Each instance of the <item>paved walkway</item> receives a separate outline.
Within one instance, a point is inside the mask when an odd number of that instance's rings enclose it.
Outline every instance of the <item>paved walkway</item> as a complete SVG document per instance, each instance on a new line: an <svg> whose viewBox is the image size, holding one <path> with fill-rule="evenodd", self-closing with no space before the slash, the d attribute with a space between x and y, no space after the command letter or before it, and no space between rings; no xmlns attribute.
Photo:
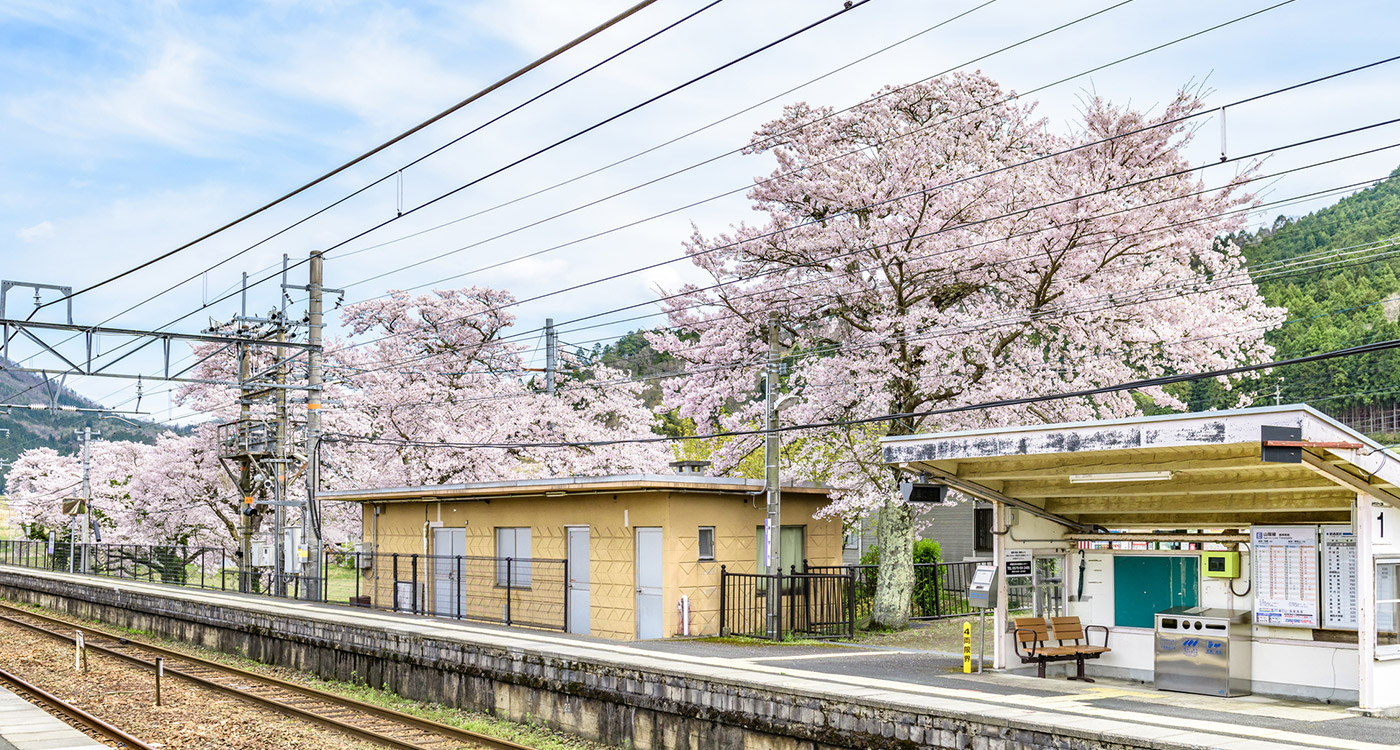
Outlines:
<svg viewBox="0 0 1400 750"><path fill-rule="evenodd" d="M91 738L10 691L0 688L0 750L87 750L108 747Z"/></svg>
<svg viewBox="0 0 1400 750"><path fill-rule="evenodd" d="M922 711L1031 726L1040 731L1067 729L1093 733L1105 741L1130 741L1162 748L1226 748L1230 750L1283 750L1287 748L1318 748L1326 750L1378 750L1400 746L1400 720L1360 717L1342 707L1254 696L1230 699L1159 692L1141 684L1104 680L1091 685L1007 674L962 675L960 657L935 652L825 646L745 645L688 640L627 643L516 628L468 623L369 610L45 572L39 576L81 580L91 586L146 591L173 598L196 599L271 614L376 627L408 633L630 667L665 674L689 675L758 687L780 693L822 694Z"/></svg>

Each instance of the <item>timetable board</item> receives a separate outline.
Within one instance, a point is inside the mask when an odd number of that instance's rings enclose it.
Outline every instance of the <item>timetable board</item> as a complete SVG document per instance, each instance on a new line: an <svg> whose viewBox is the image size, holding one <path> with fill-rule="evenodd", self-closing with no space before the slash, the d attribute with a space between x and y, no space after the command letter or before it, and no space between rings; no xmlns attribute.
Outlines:
<svg viewBox="0 0 1400 750"><path fill-rule="evenodd" d="M1255 591L1253 620L1256 624L1286 627L1319 628L1318 555L1318 532L1316 526L1272 526L1268 527L1251 527L1251 568L1253 572Z"/></svg>
<svg viewBox="0 0 1400 750"><path fill-rule="evenodd" d="M1357 556L1355 535L1350 525L1326 525L1319 527L1322 568L1322 627L1326 629L1347 630L1358 630L1358 611Z"/></svg>

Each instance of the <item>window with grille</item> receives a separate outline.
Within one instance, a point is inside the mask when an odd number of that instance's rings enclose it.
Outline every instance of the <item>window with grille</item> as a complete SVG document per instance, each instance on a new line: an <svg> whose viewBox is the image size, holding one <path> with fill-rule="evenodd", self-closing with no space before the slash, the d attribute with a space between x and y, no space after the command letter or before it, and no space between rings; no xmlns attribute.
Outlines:
<svg viewBox="0 0 1400 750"><path fill-rule="evenodd" d="M496 531L497 586L528 587L531 582L531 529L527 527L498 527Z"/></svg>
<svg viewBox="0 0 1400 750"><path fill-rule="evenodd" d="M979 552L991 552L993 548L993 538L992 531L994 515L992 507L979 507L974 509L974 551Z"/></svg>
<svg viewBox="0 0 1400 750"><path fill-rule="evenodd" d="M713 561L715 558L715 532L714 527L706 526L698 528L698 559L702 561Z"/></svg>

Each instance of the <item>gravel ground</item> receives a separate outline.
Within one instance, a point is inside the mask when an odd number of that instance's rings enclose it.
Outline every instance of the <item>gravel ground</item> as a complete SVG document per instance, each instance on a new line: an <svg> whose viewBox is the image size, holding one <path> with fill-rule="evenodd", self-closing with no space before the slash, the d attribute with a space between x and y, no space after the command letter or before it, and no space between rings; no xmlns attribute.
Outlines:
<svg viewBox="0 0 1400 750"><path fill-rule="evenodd" d="M327 750L368 750L372 745L347 739L336 733L298 722L231 697L220 695L168 675L162 683L162 707L154 706L154 674L89 650L89 672L75 672L73 647L6 623L0 626L0 662L12 672L150 744L159 743L169 750L206 750L213 747L247 750L270 750L284 748L323 748Z"/></svg>
<svg viewBox="0 0 1400 750"><path fill-rule="evenodd" d="M141 632L115 628L99 623L84 623L84 627L118 634L136 643L145 642L261 674L303 684L322 690L526 745L539 750L616 750L612 746L594 742L539 726L508 722L483 713L459 710L405 699L390 692L359 684L325 681L305 672L265 664L247 659L194 647ZM9 626L0 631L0 664L10 664L11 643L8 637L13 630L31 639L31 643L63 653L59 661L61 680L82 676L74 672L72 646L65 647L52 639ZM230 744L217 746L235 748L284 748L297 747L333 750L340 748L366 748L372 746L347 740L333 733L331 742L290 739L287 744ZM155 711L168 710L172 704L170 689L174 678L167 678L162 689L163 708L155 709L153 705L153 676L137 675L146 681L135 684L145 688L138 701ZM286 723L287 718L214 693L210 700L228 701L247 712L257 711L261 715ZM152 739L110 716L80 704L84 708L145 740ZM120 668L121 664L109 658L104 660L89 652L90 676L96 675L99 662L111 662L111 667ZM207 740L186 746L168 743L167 747L208 748ZM304 736L320 735L326 732L313 726ZM26 607L51 616L64 615L35 607ZM203 701L203 691L186 685L181 686L190 691L198 691ZM27 678L31 675L16 667L14 671ZM41 687L49 688L52 683L36 680ZM220 736L221 730L213 729L208 736ZM59 692L60 697L69 699L69 693ZM197 723L202 726L206 720L202 716Z"/></svg>

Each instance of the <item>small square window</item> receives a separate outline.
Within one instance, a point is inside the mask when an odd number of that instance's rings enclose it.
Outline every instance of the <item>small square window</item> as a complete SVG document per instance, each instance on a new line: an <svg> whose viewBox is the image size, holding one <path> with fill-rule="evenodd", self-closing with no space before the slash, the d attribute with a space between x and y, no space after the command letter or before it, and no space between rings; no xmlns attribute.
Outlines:
<svg viewBox="0 0 1400 750"><path fill-rule="evenodd" d="M715 558L715 546L714 527L699 527L698 534L698 544L699 560L706 561L713 561Z"/></svg>

